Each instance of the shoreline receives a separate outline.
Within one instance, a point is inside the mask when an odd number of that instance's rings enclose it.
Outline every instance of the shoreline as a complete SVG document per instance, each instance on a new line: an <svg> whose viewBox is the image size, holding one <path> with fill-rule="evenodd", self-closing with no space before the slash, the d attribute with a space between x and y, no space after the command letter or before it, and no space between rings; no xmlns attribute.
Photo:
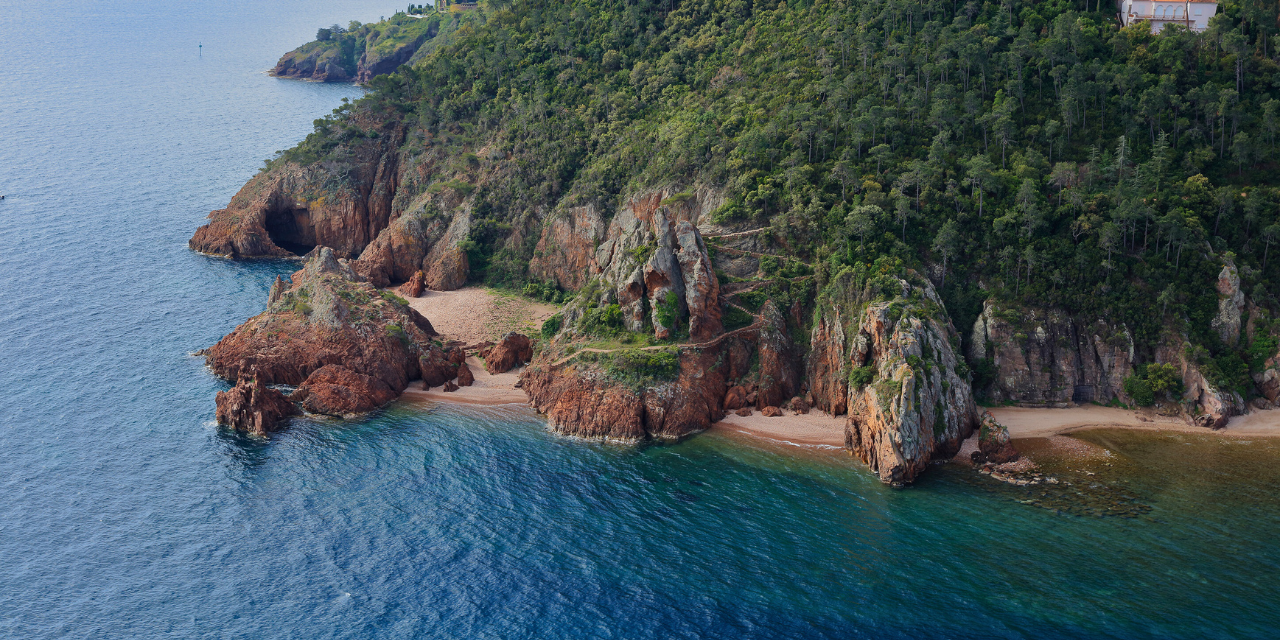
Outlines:
<svg viewBox="0 0 1280 640"><path fill-rule="evenodd" d="M1060 440L1073 433L1102 429L1199 434L1227 437L1280 437L1280 411L1260 411L1232 417L1225 429L1215 430L1189 425L1179 417L1161 416L1151 411L1132 410L1092 405L1082 405L1068 408L1044 408L998 407L986 409L1008 429L1012 440L1051 440L1061 448L1085 450L1081 447L1071 447ZM729 413L706 431L746 436L788 446L813 449L844 449L844 416L834 416L814 409L808 414L796 414L785 409L782 416L769 418L756 411L748 418ZM976 433L964 442L956 459L975 449Z"/></svg>
<svg viewBox="0 0 1280 640"><path fill-rule="evenodd" d="M442 386L424 390L420 380L411 382L409 387L399 396L398 401L417 402L429 401L486 406L493 406L515 404L528 405L527 395L520 389L515 387L523 367L518 368L502 374L489 374L476 356L467 356L466 363L471 370L474 378L473 385L458 388L452 392L444 392Z"/></svg>

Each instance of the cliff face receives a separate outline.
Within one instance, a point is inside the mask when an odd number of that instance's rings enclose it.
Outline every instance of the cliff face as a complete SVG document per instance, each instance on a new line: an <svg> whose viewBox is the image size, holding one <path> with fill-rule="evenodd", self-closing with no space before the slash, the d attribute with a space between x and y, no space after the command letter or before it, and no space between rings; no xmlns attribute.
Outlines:
<svg viewBox="0 0 1280 640"><path fill-rule="evenodd" d="M848 269L841 272L819 296L808 360L809 378L815 405L836 414L847 411L846 447L868 465L884 483L899 485L911 482L932 460L952 457L977 423L977 409L956 351L960 340L931 284L911 271L903 277L884 275L868 277Z"/></svg>
<svg viewBox="0 0 1280 640"><path fill-rule="evenodd" d="M304 254L319 245L330 247L340 257L355 258L392 220L392 201L398 185L398 149L404 138L404 127L369 122L369 132L378 136L364 138L349 147L348 161L341 163L318 163L305 167L289 162L283 162L257 175L234 196L226 209L213 211L209 216L209 223L199 228L189 242L190 247L201 252L238 258L279 257Z"/></svg>
<svg viewBox="0 0 1280 640"><path fill-rule="evenodd" d="M719 194L704 189L694 194L672 194L667 191L647 192L628 200L606 226L594 207L576 207L546 223L529 266L532 275L551 280L568 289L579 289L592 279L599 279L609 289L608 296L620 305L627 330L639 332L651 327L656 338L669 339L675 324L686 322L691 340L704 342L722 332L719 284L698 225L705 212L719 205Z"/></svg>
<svg viewBox="0 0 1280 640"><path fill-rule="evenodd" d="M1130 401L1123 394L1123 380L1133 373L1134 344L1127 327L1099 320L1088 322L1073 318L1060 311L1009 306L989 300L974 325L970 346L969 361L975 363L988 358L996 370L995 379L986 391L993 402L1014 402L1030 405L1064 406L1070 403L1095 402L1105 403L1115 398Z"/></svg>
<svg viewBox="0 0 1280 640"><path fill-rule="evenodd" d="M419 355L425 351L435 333L428 320L399 301L384 296L357 275L327 247L314 252L304 268L293 275L291 284L278 279L271 291L267 310L242 324L206 352L206 362L218 376L234 382L248 376L263 384L297 385L299 389L291 399L313 412L339 415L369 409L386 403L420 375Z"/></svg>

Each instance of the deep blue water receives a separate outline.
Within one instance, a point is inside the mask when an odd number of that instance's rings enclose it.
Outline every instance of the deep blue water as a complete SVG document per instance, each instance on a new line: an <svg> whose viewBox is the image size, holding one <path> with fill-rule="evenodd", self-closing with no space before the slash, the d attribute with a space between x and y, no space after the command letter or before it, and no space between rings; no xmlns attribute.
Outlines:
<svg viewBox="0 0 1280 640"><path fill-rule="evenodd" d="M1075 516L1021 503L1022 494L960 469L939 467L909 491L886 489L840 452L791 452L708 434L674 446L635 448L583 443L551 436L527 409L397 405L357 422L301 420L269 442L244 439L213 426L213 395L225 386L188 353L210 344L264 305L268 284L292 263L234 263L191 253L185 241L209 210L223 206L271 153L303 138L312 122L358 89L275 80L264 73L281 53L309 39L319 25L388 15L400 4L349 0L186 2L80 0L49 4L0 0L0 217L0 638L216 637L257 638L365 637L866 638L1274 637L1280 622L1280 506L1277 450L1175 437L1111 442L1126 466L1128 486L1152 511L1136 519Z"/></svg>

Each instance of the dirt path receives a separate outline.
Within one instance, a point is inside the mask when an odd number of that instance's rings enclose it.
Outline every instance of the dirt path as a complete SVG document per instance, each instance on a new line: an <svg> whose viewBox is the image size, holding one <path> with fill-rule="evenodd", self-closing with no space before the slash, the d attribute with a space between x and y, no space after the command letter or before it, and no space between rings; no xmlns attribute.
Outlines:
<svg viewBox="0 0 1280 640"><path fill-rule="evenodd" d="M724 234L712 235L703 234L703 239L728 239L753 235L769 230L772 227L763 227L755 229Z"/></svg>
<svg viewBox="0 0 1280 640"><path fill-rule="evenodd" d="M638 348L640 350L658 350L670 348L703 348L717 345L724 340L737 334L747 331L759 329L763 324L763 319L756 315L756 320L752 324L720 335L706 342L698 343L681 343L666 345L658 345ZM630 347L624 347L613 349L583 348L551 364L551 367L561 366L583 352L600 353L610 353L634 349Z"/></svg>
<svg viewBox="0 0 1280 640"><path fill-rule="evenodd" d="M447 338L473 344L487 340L495 340L511 330L533 336L539 331L543 322L559 310L556 306L480 287L469 287L452 291L424 291L421 297L408 299L410 306L426 317L437 331Z"/></svg>

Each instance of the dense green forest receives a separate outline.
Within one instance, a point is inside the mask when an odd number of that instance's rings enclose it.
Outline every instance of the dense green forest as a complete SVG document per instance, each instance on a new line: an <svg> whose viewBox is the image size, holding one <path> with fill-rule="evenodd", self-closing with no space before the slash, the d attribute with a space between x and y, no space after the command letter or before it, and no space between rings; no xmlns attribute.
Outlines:
<svg viewBox="0 0 1280 640"><path fill-rule="evenodd" d="M496 284L523 285L530 250L505 243L513 222L590 201L609 211L637 190L660 185L723 187L729 203L714 214L717 222L745 229L771 224L789 254L814 268L818 286L842 267L889 257L935 276L955 325L965 332L989 297L1124 322L1141 348L1150 348L1167 324L1187 333L1224 386L1243 385L1251 354L1219 344L1209 325L1218 305L1212 285L1225 259L1234 259L1251 302L1275 310L1280 257L1280 197L1272 181L1280 116L1280 34L1276 2L1225 2L1204 34L1173 26L1156 36L1145 23L1121 29L1111 2L900 0L576 0L565 2L492 0L446 44L400 72L374 79L369 96L316 123L316 132L284 157L313 163L340 147L356 111L399 120L412 128L408 145L443 148L461 173L471 164L501 160L506 169L475 187L470 250L474 276Z"/></svg>

